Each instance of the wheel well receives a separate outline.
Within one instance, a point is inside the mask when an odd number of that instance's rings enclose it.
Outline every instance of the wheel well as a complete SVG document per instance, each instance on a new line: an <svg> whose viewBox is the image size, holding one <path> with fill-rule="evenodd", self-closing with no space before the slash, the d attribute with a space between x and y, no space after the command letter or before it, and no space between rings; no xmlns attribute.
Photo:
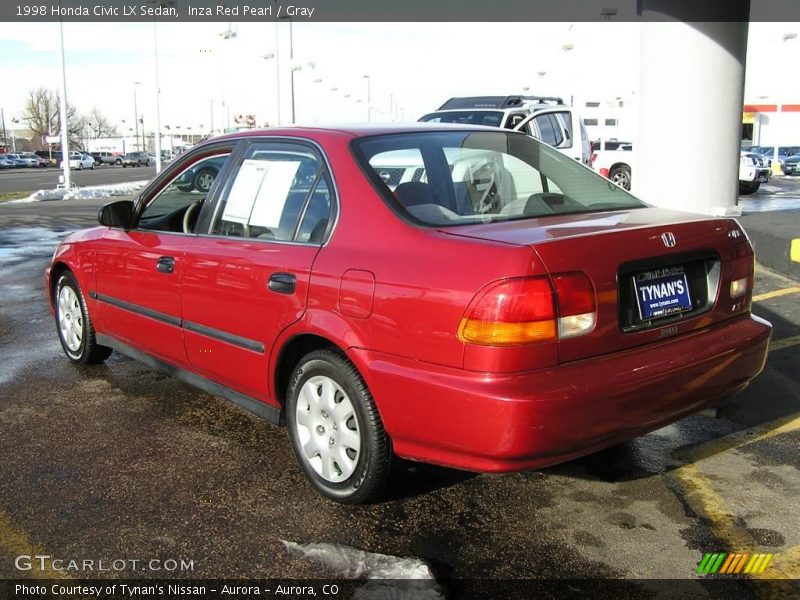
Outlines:
<svg viewBox="0 0 800 600"><path fill-rule="evenodd" d="M630 166L628 164L620 162L621 163L616 163L612 165L609 171L619 168L623 167L628 169L629 170L630 170Z"/></svg>
<svg viewBox="0 0 800 600"><path fill-rule="evenodd" d="M275 372L275 384L278 402L284 404L286 393L292 372L302 357L315 350L327 348L339 349L337 345L325 338L311 334L303 334L291 338L282 348L277 361Z"/></svg>
<svg viewBox="0 0 800 600"><path fill-rule="evenodd" d="M52 304L56 285L60 276L66 271L70 271L69 267L65 263L57 263L51 268L49 284L49 299Z"/></svg>

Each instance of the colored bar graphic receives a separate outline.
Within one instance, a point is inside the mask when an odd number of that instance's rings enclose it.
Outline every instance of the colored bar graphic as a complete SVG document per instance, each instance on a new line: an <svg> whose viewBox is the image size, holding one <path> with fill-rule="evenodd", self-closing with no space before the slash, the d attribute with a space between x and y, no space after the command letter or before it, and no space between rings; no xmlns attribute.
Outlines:
<svg viewBox="0 0 800 600"><path fill-rule="evenodd" d="M746 553L705 553L697 568L696 573L701 574L738 574L743 572L749 574L756 574L763 573L773 558L773 554L763 553L752 554Z"/></svg>

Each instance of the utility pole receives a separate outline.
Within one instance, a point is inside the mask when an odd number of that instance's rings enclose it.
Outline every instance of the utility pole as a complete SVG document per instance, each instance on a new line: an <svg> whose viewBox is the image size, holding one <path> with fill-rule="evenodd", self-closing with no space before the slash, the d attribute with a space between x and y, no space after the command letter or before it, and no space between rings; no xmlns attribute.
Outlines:
<svg viewBox="0 0 800 600"><path fill-rule="evenodd" d="M371 75L364 75L363 78L367 80L367 112L368 122L372 121L371 120Z"/></svg>
<svg viewBox="0 0 800 600"><path fill-rule="evenodd" d="M137 81L133 82L134 98L134 112L135 134L135 144L137 151L139 148L139 127L138 129L139 122L137 102L137 94L136 90L138 85L140 85L140 82Z"/></svg>
<svg viewBox="0 0 800 600"><path fill-rule="evenodd" d="M61 147L61 151L63 170L63 182L66 189L69 189L71 185L69 155L68 127L66 87L65 61L63 27L63 19L59 19L59 37L60 41L59 62L61 72L60 109ZM61 3L59 0L59 8L61 8Z"/></svg>
<svg viewBox="0 0 800 600"><path fill-rule="evenodd" d="M7 152L8 145L8 141L7 134L4 117L4 113L2 108L0 108L0 119L2 122L2 126L3 142Z"/></svg>
<svg viewBox="0 0 800 600"><path fill-rule="evenodd" d="M162 168L161 145L160 118L160 91L159 80L158 57L158 47L157 24L155 21L153 24L154 50L154 65L155 77L156 99L156 120L155 143L156 165L156 174L160 173Z"/></svg>

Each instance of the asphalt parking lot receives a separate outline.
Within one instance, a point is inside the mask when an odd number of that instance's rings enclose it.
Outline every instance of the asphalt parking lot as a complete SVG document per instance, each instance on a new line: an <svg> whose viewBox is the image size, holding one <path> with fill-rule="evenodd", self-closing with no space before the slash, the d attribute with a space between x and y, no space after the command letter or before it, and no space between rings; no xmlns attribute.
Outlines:
<svg viewBox="0 0 800 600"><path fill-rule="evenodd" d="M79 201L0 205L0 416L0 578L61 576L49 570L17 571L13 560L22 553L111 560L119 558L191 559L194 570L167 575L212 578L320 577L335 574L318 564L288 555L280 540L342 544L369 551L425 560L447 590L450 579L582 578L607 577L629 580L689 579L699 582L716 575L695 574L704 553L729 552L772 553L772 563L763 574L735 578L800 579L800 284L759 268L752 311L775 325L771 352L764 372L743 393L723 405L720 418L696 415L626 444L552 468L505 475L479 475L406 462L397 463L389 498L374 505L347 507L324 500L307 485L292 455L286 432L225 402L115 353L104 366L75 367L63 357L42 291L42 273L61 234L93 223L101 199ZM148 571L89 575L152 577ZM690 597L703 597L707 590L700 583ZM800 593L795 580L783 592Z"/></svg>
<svg viewBox="0 0 800 600"><path fill-rule="evenodd" d="M42 189L53 189L59 182L59 177L62 173L61 169L52 168L28 169L12 169L0 171L0 194L15 192L31 192ZM151 179L155 174L155 167L134 167L124 168L120 166L102 165L94 169L72 170L71 175L72 181L78 186L93 186Z"/></svg>

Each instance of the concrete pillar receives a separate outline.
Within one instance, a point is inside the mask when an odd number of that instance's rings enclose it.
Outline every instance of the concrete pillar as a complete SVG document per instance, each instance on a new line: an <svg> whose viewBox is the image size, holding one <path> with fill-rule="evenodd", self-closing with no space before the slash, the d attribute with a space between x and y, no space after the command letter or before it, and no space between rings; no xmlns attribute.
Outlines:
<svg viewBox="0 0 800 600"><path fill-rule="evenodd" d="M656 17L661 21L642 23L638 137L635 143L636 163L632 176L633 192L647 202L663 208L717 215L735 215L741 212L737 209L739 154L744 85L744 76L748 22L693 22L666 21L663 14L648 14L648 0L643 0L643 19ZM649 4L668 5L650 0Z"/></svg>

